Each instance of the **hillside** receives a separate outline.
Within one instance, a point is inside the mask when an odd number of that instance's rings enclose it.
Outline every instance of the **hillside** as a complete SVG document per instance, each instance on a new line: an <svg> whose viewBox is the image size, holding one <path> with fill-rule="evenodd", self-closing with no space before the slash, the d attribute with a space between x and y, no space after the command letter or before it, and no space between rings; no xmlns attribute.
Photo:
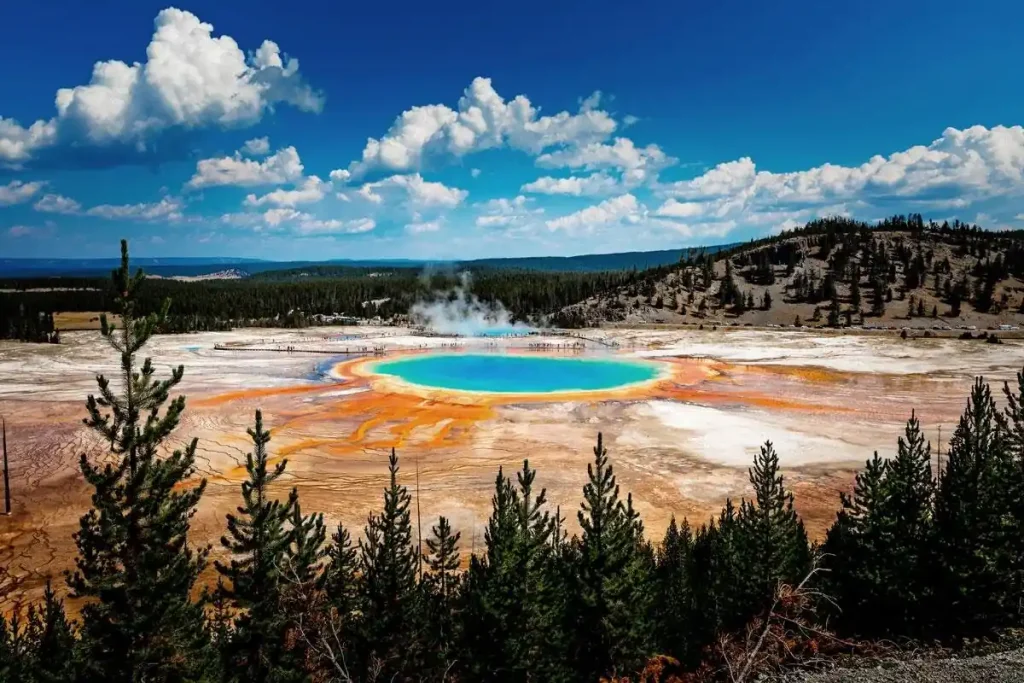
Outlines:
<svg viewBox="0 0 1024 683"><path fill-rule="evenodd" d="M634 284L617 287L562 309L554 318L560 325L583 326L617 323L784 325L944 328L993 328L1024 323L1024 236L1020 233L996 233L963 224L925 224L920 216L894 218L875 225L837 218L812 222L802 229L712 254L699 254L670 266L650 270Z"/></svg>

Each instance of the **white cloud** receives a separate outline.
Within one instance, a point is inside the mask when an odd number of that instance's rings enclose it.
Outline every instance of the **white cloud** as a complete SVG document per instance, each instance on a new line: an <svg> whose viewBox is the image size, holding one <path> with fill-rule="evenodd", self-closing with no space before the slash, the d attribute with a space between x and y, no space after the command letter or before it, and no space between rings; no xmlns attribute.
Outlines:
<svg viewBox="0 0 1024 683"><path fill-rule="evenodd" d="M373 171L405 172L419 170L429 155L446 155L458 158L482 150L507 146L535 155L552 146L579 145L606 139L617 128L614 119L606 112L595 109L582 109L575 114L564 111L551 116L541 116L529 100L522 94L506 102L494 89L490 79L479 77L474 79L459 101L457 110L438 104L413 107L400 115L381 139L370 138L363 151L361 160L351 163L348 170L357 177Z"/></svg>
<svg viewBox="0 0 1024 683"><path fill-rule="evenodd" d="M634 125L640 121L639 117L632 115L625 115L622 121L623 127L630 127Z"/></svg>
<svg viewBox="0 0 1024 683"><path fill-rule="evenodd" d="M348 170L340 169L335 169L330 172L329 177L332 181L335 181L343 184L347 182L351 178L351 174Z"/></svg>
<svg viewBox="0 0 1024 683"><path fill-rule="evenodd" d="M81 204L75 200L61 195L51 193L45 195L34 204L34 209L41 212L65 214L76 214L80 212L81 208Z"/></svg>
<svg viewBox="0 0 1024 683"><path fill-rule="evenodd" d="M34 204L34 209L39 212L69 215L82 215L110 219L131 219L143 221L155 221L159 220L176 221L184 219L181 211L185 205L180 199L175 197L164 197L158 202L115 205L109 204L98 205L85 210L77 200L56 194L47 194Z"/></svg>
<svg viewBox="0 0 1024 683"><path fill-rule="evenodd" d="M468 195L467 191L457 188L449 187L439 182L427 181L418 173L407 175L394 175L379 181L364 184L356 193L362 198L375 204L383 204L386 195L401 195L411 207L430 207L453 208L459 205Z"/></svg>
<svg viewBox="0 0 1024 683"><path fill-rule="evenodd" d="M597 173L589 176L581 177L572 176L564 178L556 178L545 176L524 185L520 188L520 192L554 195L589 196L614 193L619 186L618 182L609 175L602 173Z"/></svg>
<svg viewBox="0 0 1024 683"><path fill-rule="evenodd" d="M827 164L803 171L786 173L758 172L750 157L720 164L696 179L666 185L662 188L667 194L692 199L706 199L730 197L756 203L818 203L851 199L891 198L949 201L943 194L958 194L957 199L968 200L1019 193L1024 189L1024 130L1021 126L988 128L976 126L963 130L947 128L940 137L927 146L920 145L885 157L878 154L860 166L850 167Z"/></svg>
<svg viewBox="0 0 1024 683"><path fill-rule="evenodd" d="M312 218L307 214L302 213L290 208L274 208L266 211L262 214L263 220L267 225L273 226L277 226L285 222L294 220L300 218Z"/></svg>
<svg viewBox="0 0 1024 683"><path fill-rule="evenodd" d="M7 231L8 235L13 238L23 237L31 235L35 233L36 229L30 226L18 225L10 227Z"/></svg>
<svg viewBox="0 0 1024 683"><path fill-rule="evenodd" d="M615 169L623 172L623 182L638 184L654 178L663 169L676 163L678 160L667 155L658 145L652 144L639 148L628 138L618 137L610 144L599 142L593 142L586 145L559 150L539 156L536 161L538 166L552 168L582 168L586 170L598 170Z"/></svg>
<svg viewBox="0 0 1024 683"><path fill-rule="evenodd" d="M432 221L424 221L411 223L406 225L404 229L413 234L419 234L431 232L436 232L440 230L442 221L440 218Z"/></svg>
<svg viewBox="0 0 1024 683"><path fill-rule="evenodd" d="M609 226L613 224L637 224L646 218L646 208L638 202L634 195L628 193L604 201L568 215L546 221L546 226L551 230L562 230L572 232L582 231L589 232L596 228Z"/></svg>
<svg viewBox="0 0 1024 683"><path fill-rule="evenodd" d="M164 220L173 221L182 219L181 209L185 206L179 198L165 197L156 203L144 203L120 205L99 205L86 210L86 215L112 219L130 219L150 221L155 220Z"/></svg>
<svg viewBox="0 0 1024 683"><path fill-rule="evenodd" d="M988 128L976 126L963 130L948 128L928 146L920 145L884 157L877 154L859 166L848 167L827 163L807 170L784 173L758 171L753 160L747 157L719 164L694 179L656 186L660 193L672 197L654 212L656 216L690 220L691 224L703 222L730 223L779 230L822 216L854 210L860 215L877 216L901 210L907 211L963 209L977 202L1024 195L1024 130L1021 126Z"/></svg>
<svg viewBox="0 0 1024 683"><path fill-rule="evenodd" d="M246 141L241 149L242 153L252 156L264 156L268 154L270 150L269 137L262 137Z"/></svg>
<svg viewBox="0 0 1024 683"><path fill-rule="evenodd" d="M706 210L705 204L698 202L679 202L673 198L669 198L664 204L655 211L655 215L664 217L679 218L692 218L704 214Z"/></svg>
<svg viewBox="0 0 1024 683"><path fill-rule="evenodd" d="M267 204L286 207L293 207L298 205L318 202L323 199L330 187L329 183L322 182L317 176L308 176L298 188L291 190L278 189L258 197L254 194L248 194L244 201L245 206L258 207Z"/></svg>
<svg viewBox="0 0 1024 683"><path fill-rule="evenodd" d="M304 236L330 234L356 234L371 231L376 227L375 220L364 218L349 220L317 218L310 214L287 207L270 208L262 213L235 213L222 215L219 221L229 225L251 227L259 231L267 227L277 230L287 229L296 234Z"/></svg>
<svg viewBox="0 0 1024 683"><path fill-rule="evenodd" d="M12 180L6 185L0 185L0 206L8 206L25 202L31 200L46 183L41 181L24 182L17 180Z"/></svg>
<svg viewBox="0 0 1024 683"><path fill-rule="evenodd" d="M266 39L249 58L229 35L213 36L213 27L189 12L170 7L157 14L154 35L146 50L146 62L129 64L115 60L96 62L89 84L57 90L55 117L37 121L26 128L11 119L0 118L0 163L21 164L47 148L77 149L118 145L144 152L160 132L173 128L191 130L206 127L234 127L254 124L276 104L285 103L307 111L320 111L323 99L301 80L297 59L283 58L277 44Z"/></svg>
<svg viewBox="0 0 1024 683"><path fill-rule="evenodd" d="M475 224L479 227L506 227L520 225L540 214L544 214L544 208L533 208L533 200L522 195L519 195L512 199L502 198L493 199L478 205L484 211L475 218Z"/></svg>
<svg viewBox="0 0 1024 683"><path fill-rule="evenodd" d="M215 186L252 186L281 184L295 181L302 177L304 168L296 149L291 146L279 150L261 161L245 158L238 151L231 157L214 158L199 160L195 173L186 186L192 189L197 189Z"/></svg>
<svg viewBox="0 0 1024 683"><path fill-rule="evenodd" d="M478 168L472 168L470 172L471 176L471 177L476 178L480 176L482 171Z"/></svg>

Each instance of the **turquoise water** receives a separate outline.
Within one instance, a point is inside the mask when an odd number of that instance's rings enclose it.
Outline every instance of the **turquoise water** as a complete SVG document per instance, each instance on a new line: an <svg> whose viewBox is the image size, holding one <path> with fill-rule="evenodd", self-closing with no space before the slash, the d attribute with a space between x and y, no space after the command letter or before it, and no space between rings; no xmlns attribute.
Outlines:
<svg viewBox="0 0 1024 683"><path fill-rule="evenodd" d="M553 392L606 390L655 379L659 374L658 366L648 362L613 359L565 358L492 354L431 354L376 363L373 369L376 374L393 376L412 384L424 387L463 391L503 393L549 393Z"/></svg>

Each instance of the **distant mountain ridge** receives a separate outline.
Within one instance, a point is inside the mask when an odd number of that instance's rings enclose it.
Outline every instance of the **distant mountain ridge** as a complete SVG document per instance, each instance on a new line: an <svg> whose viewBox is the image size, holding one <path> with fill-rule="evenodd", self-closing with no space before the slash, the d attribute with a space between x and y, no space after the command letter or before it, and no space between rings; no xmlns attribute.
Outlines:
<svg viewBox="0 0 1024 683"><path fill-rule="evenodd" d="M642 269L675 263L685 254L697 251L702 248L680 248L646 252L630 252L565 256L472 259L468 260L392 259L336 259L321 261L271 261L251 258L211 257L133 258L132 263L144 269L149 274L165 277L192 277L206 275L229 269L249 274L323 266L415 268L435 267L460 268L502 268L558 272ZM78 259L0 258L0 276L7 277L31 276L82 276L106 274L118 265L118 260L110 258ZM712 253L735 246L730 244L704 247L705 252Z"/></svg>

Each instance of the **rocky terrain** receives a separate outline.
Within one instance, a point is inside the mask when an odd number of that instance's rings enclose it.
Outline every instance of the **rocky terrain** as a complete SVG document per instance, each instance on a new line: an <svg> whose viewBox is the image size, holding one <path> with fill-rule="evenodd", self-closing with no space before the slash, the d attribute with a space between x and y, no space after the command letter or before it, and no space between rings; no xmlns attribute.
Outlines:
<svg viewBox="0 0 1024 683"><path fill-rule="evenodd" d="M781 683L1017 683L1024 680L1024 648L1010 651L969 657L934 659L921 659L901 661L889 660L866 666L839 668L830 671L793 673L783 678Z"/></svg>
<svg viewBox="0 0 1024 683"><path fill-rule="evenodd" d="M606 292L563 309L555 318L563 324L593 326L607 323L726 324L761 326L808 326L999 330L1024 325L1024 240L1020 236L986 232L957 225L944 230L940 225L909 230L904 224L874 228L841 219L831 219L794 232L711 255L698 256L671 266L654 269L641 282Z"/></svg>

